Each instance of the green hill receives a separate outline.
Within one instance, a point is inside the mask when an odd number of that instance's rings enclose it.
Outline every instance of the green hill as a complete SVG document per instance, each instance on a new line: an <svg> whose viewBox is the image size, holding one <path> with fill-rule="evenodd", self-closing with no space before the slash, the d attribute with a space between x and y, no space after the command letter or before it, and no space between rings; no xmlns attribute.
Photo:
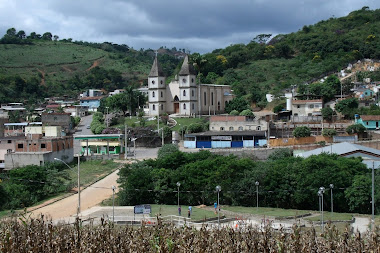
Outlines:
<svg viewBox="0 0 380 253"><path fill-rule="evenodd" d="M305 26L297 32L274 36L263 34L256 37L249 44L237 44L202 55L195 53L190 58L201 73L200 78L203 83L231 84L236 95L245 97L252 102L264 104L265 93L280 94L282 89L295 85L313 81L346 67L348 63L365 58L380 59L380 10L372 10L365 8L352 12L348 16L321 21L314 25ZM86 88L103 88L107 90L145 83L154 55L153 50L134 50L125 45L106 43L73 42L69 40L53 41L49 33L39 36L34 33L27 37L20 31L9 29L0 42L0 84L5 88L0 91L0 101L5 102L12 100L37 98L42 96L67 94L73 95ZM167 76L174 76L181 62L175 56L178 51L160 48L159 59Z"/></svg>

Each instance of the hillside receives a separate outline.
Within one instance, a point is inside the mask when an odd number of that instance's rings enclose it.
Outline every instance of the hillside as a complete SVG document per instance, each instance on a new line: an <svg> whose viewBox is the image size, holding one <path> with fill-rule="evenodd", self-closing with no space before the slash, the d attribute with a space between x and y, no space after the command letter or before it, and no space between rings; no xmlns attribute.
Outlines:
<svg viewBox="0 0 380 253"><path fill-rule="evenodd" d="M98 44L94 43L73 42L65 40L59 41L36 39L26 39L29 43L11 44L0 44L0 83L4 88L0 93L0 102L11 102L20 99L28 99L46 96L61 95L77 95L79 91L88 88L103 88L108 91L117 88L123 88L127 85L137 86L146 80L146 77L150 70L154 55L153 50L143 50L137 51L124 46L107 43ZM185 54L181 52L174 52L162 49L159 56L162 62L164 72L170 76L180 60L175 55Z"/></svg>
<svg viewBox="0 0 380 253"><path fill-rule="evenodd" d="M331 18L303 28L296 32L273 37L269 34L261 34L247 44L237 44L202 55L195 53L190 56L196 68L201 72L200 78L203 83L231 84L235 94L246 98L261 105L265 104L265 93L281 94L282 90L291 86L314 81L324 76L341 70L351 63L363 58L380 59L380 10L363 9L352 12L347 17ZM0 101L30 97L25 95L36 90L35 96L67 94L72 95L86 88L104 88L108 90L132 85L136 86L145 82L154 56L154 50L134 50L125 45L106 43L73 42L69 39L52 41L51 35L46 41L45 34L37 40L35 36L16 37L21 33L13 30L0 40L0 65L0 84L7 88L0 92ZM159 59L165 73L171 80L181 64L178 56L185 54L180 50L159 48ZM21 86L32 86L27 90ZM23 80L15 78L19 74Z"/></svg>

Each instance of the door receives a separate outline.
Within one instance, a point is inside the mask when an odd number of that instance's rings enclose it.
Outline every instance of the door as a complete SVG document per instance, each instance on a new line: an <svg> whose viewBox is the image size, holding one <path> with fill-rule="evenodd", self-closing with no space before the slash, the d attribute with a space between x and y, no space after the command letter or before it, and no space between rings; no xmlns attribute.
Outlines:
<svg viewBox="0 0 380 253"><path fill-rule="evenodd" d="M176 114L179 113L179 103L174 103L174 110Z"/></svg>

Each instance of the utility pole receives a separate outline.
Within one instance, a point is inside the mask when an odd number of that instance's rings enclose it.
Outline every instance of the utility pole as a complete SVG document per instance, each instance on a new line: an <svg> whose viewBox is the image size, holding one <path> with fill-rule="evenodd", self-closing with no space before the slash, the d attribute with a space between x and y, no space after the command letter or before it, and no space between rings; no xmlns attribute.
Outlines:
<svg viewBox="0 0 380 253"><path fill-rule="evenodd" d="M125 151L124 158L127 159L127 150L128 144L127 146L128 137L127 126L125 123Z"/></svg>
<svg viewBox="0 0 380 253"><path fill-rule="evenodd" d="M374 205L375 201L374 188L375 187L374 180L374 171L375 167L374 162L373 160L372 173L372 204L371 202L372 206L372 228L374 232L375 226L375 219L374 215L375 209Z"/></svg>

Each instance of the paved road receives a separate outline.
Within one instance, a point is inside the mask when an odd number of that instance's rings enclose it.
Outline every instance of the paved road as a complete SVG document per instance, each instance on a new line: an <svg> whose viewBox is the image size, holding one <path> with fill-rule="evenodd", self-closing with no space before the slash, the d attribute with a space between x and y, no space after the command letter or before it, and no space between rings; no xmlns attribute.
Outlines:
<svg viewBox="0 0 380 253"><path fill-rule="evenodd" d="M81 193L81 210L83 211L88 209L99 204L102 200L110 198L112 195L112 185L118 186L116 181L118 177L118 170L101 180L85 189ZM78 194L73 195L68 197L49 205L33 211L32 213L32 217L37 217L41 214L44 214L53 219L53 221L64 220L68 220L66 218L71 216L75 216L77 212L78 198Z"/></svg>
<svg viewBox="0 0 380 253"><path fill-rule="evenodd" d="M82 117L81 121L77 128L77 131L74 133L77 135L88 135L92 134L91 130L86 128L88 127L87 126L91 124L93 115L87 115L89 116ZM81 149L79 140L74 140L74 154L78 154L79 153Z"/></svg>

